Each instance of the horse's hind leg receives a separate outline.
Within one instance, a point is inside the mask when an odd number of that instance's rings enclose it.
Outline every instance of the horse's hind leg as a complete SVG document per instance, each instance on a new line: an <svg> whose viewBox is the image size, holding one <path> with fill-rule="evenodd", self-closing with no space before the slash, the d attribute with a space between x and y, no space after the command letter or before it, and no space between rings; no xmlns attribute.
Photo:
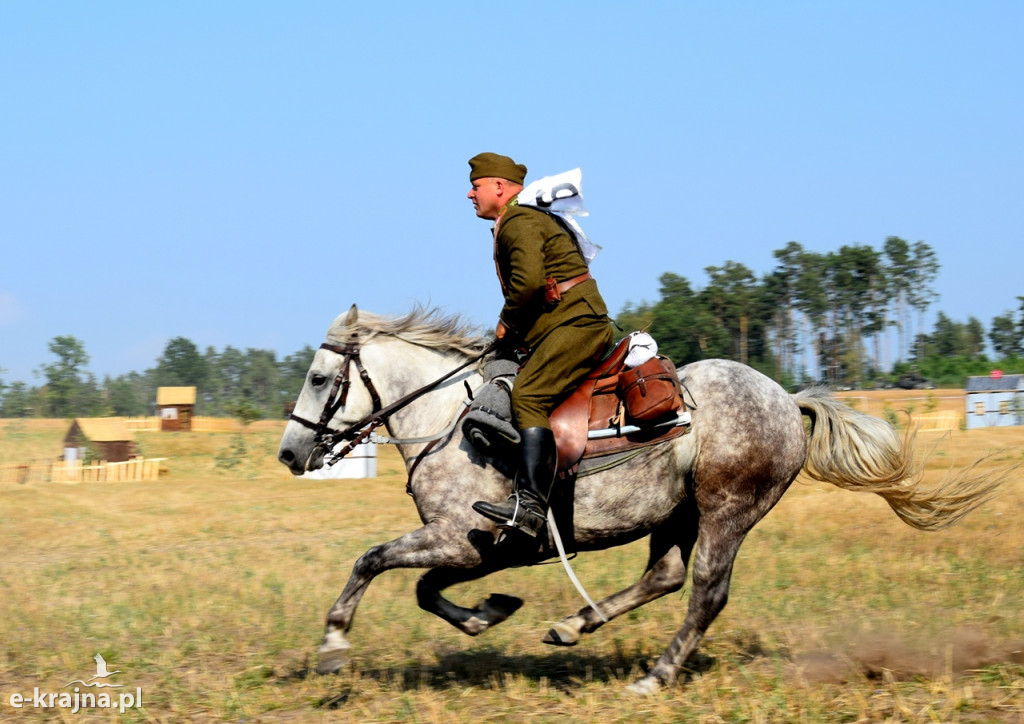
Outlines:
<svg viewBox="0 0 1024 724"><path fill-rule="evenodd" d="M477 579L494 571L496 567L482 567L470 569L437 568L426 572L419 580L417 586L417 600L422 609L438 616L468 635L475 636L505 620L521 607L523 603L522 599L504 594L492 594L478 603L471 609L456 605L442 596L439 591L455 584Z"/></svg>
<svg viewBox="0 0 1024 724"><path fill-rule="evenodd" d="M685 583L688 560L697 536L697 522L692 511L681 511L651 535L649 561L645 572L641 579L632 585L598 602L597 606L606 619L610 620L669 593L679 590ZM565 646L575 645L584 633L591 633L605 623L597 612L588 605L572 615L555 624L542 639L544 643Z"/></svg>
<svg viewBox="0 0 1024 724"><path fill-rule="evenodd" d="M629 687L635 693L650 694L676 679L680 667L693 652L709 626L726 604L733 565L740 546L749 527L740 532L732 529L728 520L721 520L716 524L702 519L693 566L693 586L690 597L686 619L669 647L648 674Z"/></svg>

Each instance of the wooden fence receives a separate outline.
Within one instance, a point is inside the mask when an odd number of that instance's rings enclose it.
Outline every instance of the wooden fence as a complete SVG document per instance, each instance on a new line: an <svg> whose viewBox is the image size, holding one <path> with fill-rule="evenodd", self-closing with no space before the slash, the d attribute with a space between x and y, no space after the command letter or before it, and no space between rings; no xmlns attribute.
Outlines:
<svg viewBox="0 0 1024 724"><path fill-rule="evenodd" d="M230 432L241 431L244 427L242 423L238 420L233 418L221 418L198 416L192 417L192 425L191 430L194 432Z"/></svg>
<svg viewBox="0 0 1024 724"><path fill-rule="evenodd" d="M128 461L112 463L104 462L85 464L78 460L68 461L52 461L22 464L10 464L0 465L0 483L64 482L69 483L94 482L139 481L157 480L160 472L160 464L167 458L150 458L138 457Z"/></svg>
<svg viewBox="0 0 1024 724"><path fill-rule="evenodd" d="M918 427L917 429L922 432L943 432L961 429L963 417L962 413L950 410L942 410L917 414L913 415L913 421Z"/></svg>
<svg viewBox="0 0 1024 724"><path fill-rule="evenodd" d="M191 432L234 432L242 430L244 426L239 420L232 418L223 418L200 416L192 416L191 423ZM161 428L161 418L154 416L149 417L132 417L122 418L129 430L147 432L159 432Z"/></svg>

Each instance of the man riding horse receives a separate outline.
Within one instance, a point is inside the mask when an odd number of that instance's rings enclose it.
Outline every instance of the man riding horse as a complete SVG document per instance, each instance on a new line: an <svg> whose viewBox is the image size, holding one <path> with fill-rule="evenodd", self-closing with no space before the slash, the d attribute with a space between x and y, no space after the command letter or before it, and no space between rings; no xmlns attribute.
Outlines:
<svg viewBox="0 0 1024 724"><path fill-rule="evenodd" d="M478 217L494 221L494 259L505 302L496 327L496 337L507 351L525 351L527 357L517 375L511 395L512 412L521 437L515 490L505 503L475 502L472 508L492 520L535 537L543 530L557 466L557 448L548 418L557 405L567 397L608 352L614 337L607 309L576 240L556 218L534 206L520 205L517 200L528 169L505 156L484 152L469 160L471 188L468 194Z"/></svg>

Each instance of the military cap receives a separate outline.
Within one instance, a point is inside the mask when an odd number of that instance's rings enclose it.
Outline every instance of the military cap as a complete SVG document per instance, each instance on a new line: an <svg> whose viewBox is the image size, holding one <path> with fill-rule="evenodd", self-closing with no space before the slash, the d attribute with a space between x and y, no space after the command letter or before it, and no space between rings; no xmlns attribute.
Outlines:
<svg viewBox="0 0 1024 724"><path fill-rule="evenodd" d="M481 178L493 177L505 179L521 185L524 181L527 171L527 167L521 164L517 164L510 157L488 152L476 155L468 161L471 168L470 178L471 182Z"/></svg>

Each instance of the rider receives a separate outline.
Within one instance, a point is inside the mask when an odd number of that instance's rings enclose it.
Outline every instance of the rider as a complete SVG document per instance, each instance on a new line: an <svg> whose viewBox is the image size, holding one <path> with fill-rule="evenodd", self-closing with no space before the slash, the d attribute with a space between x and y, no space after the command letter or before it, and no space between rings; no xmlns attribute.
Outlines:
<svg viewBox="0 0 1024 724"><path fill-rule="evenodd" d="M479 501L472 506L479 514L535 537L543 530L557 466L557 449L548 416L576 387L606 354L613 340L613 331L604 301L573 236L553 217L539 208L517 204L517 196L522 190L527 168L508 157L492 153L482 153L469 160L471 188L468 194L478 217L494 221L494 260L505 301L496 326L496 337L507 350L524 349L529 353L515 380L511 396L512 409L521 437L515 492L502 504Z"/></svg>

